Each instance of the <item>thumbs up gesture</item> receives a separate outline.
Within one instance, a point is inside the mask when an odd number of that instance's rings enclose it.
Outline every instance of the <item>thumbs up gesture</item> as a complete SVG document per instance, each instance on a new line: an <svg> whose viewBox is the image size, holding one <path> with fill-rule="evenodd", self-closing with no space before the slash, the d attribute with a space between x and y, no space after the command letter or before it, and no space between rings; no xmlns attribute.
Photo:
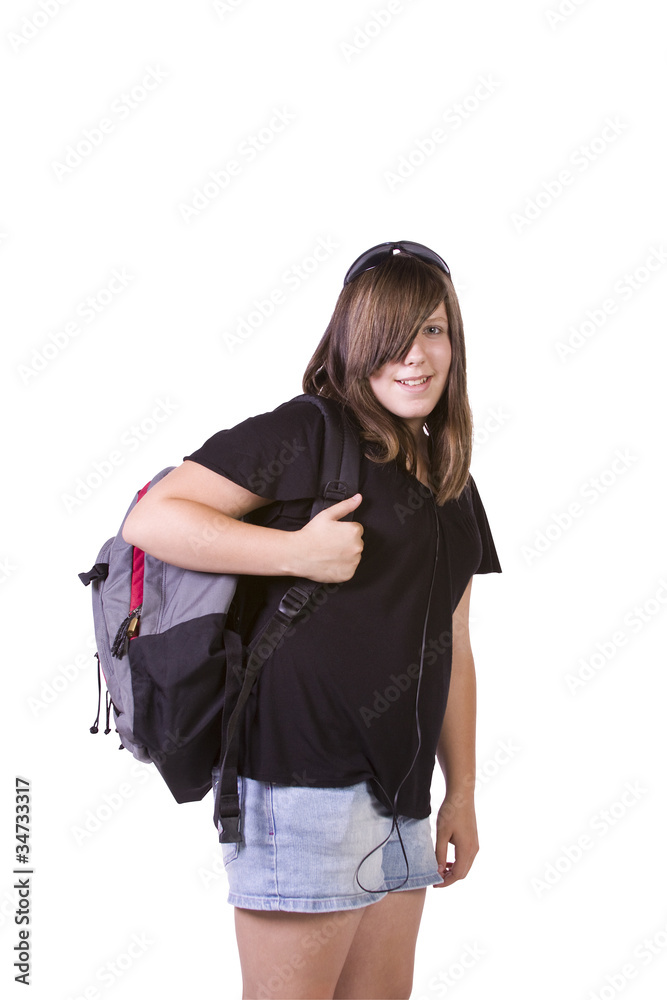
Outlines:
<svg viewBox="0 0 667 1000"><path fill-rule="evenodd" d="M340 520L357 508L363 497L358 493L321 511L302 528L291 533L294 537L294 564L298 571L294 574L322 583L339 583L351 579L359 563L363 549L363 526L358 522Z"/></svg>

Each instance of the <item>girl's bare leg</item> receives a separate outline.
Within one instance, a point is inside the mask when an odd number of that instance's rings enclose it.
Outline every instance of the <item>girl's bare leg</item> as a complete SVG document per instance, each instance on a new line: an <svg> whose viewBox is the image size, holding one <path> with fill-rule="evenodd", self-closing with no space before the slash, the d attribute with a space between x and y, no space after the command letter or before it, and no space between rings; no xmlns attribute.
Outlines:
<svg viewBox="0 0 667 1000"><path fill-rule="evenodd" d="M250 910L236 907L235 912L236 935L243 976L243 1000L296 1000L302 998L309 1000L330 1000L365 908L319 913L304 913Z"/></svg>
<svg viewBox="0 0 667 1000"><path fill-rule="evenodd" d="M371 1000L378 997L382 1000L402 1000L410 997L413 979L415 949L426 893L426 888L389 893L383 900L362 909L363 916L355 934L333 996L337 1000Z"/></svg>
<svg viewBox="0 0 667 1000"><path fill-rule="evenodd" d="M425 888L390 894L380 901L358 909L316 913L268 912L235 908L236 933L244 983L243 1000L342 1000L346 998L383 999L409 997L412 983L415 945L425 897Z"/></svg>

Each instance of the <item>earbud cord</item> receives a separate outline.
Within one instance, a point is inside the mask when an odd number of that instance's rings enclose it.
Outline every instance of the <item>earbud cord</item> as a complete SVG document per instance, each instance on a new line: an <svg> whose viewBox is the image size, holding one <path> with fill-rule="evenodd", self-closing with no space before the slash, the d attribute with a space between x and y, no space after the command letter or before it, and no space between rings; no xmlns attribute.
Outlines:
<svg viewBox="0 0 667 1000"><path fill-rule="evenodd" d="M359 871L364 862L387 842L396 828L406 866L406 875L402 882L387 891L395 891L401 888L407 881L409 877L409 864L398 821L397 808L397 800L402 787L412 771L418 758L421 747L421 728L419 720L419 697L421 686L426 637L431 600L436 576L440 535L440 525L434 496L429 486L427 487L432 498L436 524L436 540L434 562L423 629L419 673L415 699L415 716L418 738L417 747L411 765L398 786L392 803L389 795L375 776L372 780L378 785L391 809L393 818L391 828L386 838L363 857L355 872L355 879L360 888L366 892L373 892L362 885L359 878Z"/></svg>

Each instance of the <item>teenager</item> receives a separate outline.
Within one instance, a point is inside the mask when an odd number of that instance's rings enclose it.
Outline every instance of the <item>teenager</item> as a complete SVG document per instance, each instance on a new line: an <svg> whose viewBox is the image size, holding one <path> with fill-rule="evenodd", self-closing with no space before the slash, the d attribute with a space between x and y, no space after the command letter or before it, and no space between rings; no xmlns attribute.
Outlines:
<svg viewBox="0 0 667 1000"><path fill-rule="evenodd" d="M476 681L467 619L474 573L502 572L484 508L471 474L472 420L467 394L463 324L449 269L440 256L419 244L401 241L372 247L350 267L329 324L304 374L303 392L333 398L353 423L362 445L359 492L308 519L317 488L325 418L313 404L296 398L215 434L145 495L126 520L124 538L162 560L190 569L241 574L237 593L241 633L249 643L275 610L292 577L327 583L318 602L264 664L246 711L239 765L242 843L222 845L236 927L245 998L397 998L410 996L416 942L427 886L446 887L465 877L479 848L474 804ZM438 810L435 846L430 829L430 786L436 758L445 776L446 795ZM448 844L455 845L455 861L448 860Z"/></svg>

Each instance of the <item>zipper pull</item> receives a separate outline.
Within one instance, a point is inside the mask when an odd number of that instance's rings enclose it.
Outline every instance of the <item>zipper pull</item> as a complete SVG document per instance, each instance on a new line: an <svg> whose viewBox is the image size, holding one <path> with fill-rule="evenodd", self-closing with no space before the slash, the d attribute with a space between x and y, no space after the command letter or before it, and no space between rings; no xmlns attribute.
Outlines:
<svg viewBox="0 0 667 1000"><path fill-rule="evenodd" d="M128 626L126 635L128 640L129 640L135 637L139 630L139 623L140 619L138 614L133 616Z"/></svg>
<svg viewBox="0 0 667 1000"><path fill-rule="evenodd" d="M139 620L142 609L142 604L131 611L119 626L111 648L112 655L120 659L124 656L128 648L129 639L138 632Z"/></svg>

